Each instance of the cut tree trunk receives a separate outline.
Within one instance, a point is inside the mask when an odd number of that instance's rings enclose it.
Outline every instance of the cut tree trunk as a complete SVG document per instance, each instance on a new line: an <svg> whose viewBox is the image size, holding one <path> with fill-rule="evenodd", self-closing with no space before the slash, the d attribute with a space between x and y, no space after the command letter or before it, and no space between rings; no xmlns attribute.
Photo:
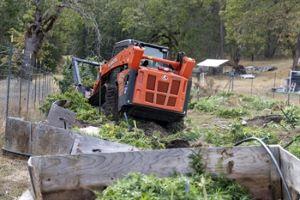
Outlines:
<svg viewBox="0 0 300 200"><path fill-rule="evenodd" d="M294 50L293 53L293 63L292 70L300 70L300 32L297 37L296 45Z"/></svg>

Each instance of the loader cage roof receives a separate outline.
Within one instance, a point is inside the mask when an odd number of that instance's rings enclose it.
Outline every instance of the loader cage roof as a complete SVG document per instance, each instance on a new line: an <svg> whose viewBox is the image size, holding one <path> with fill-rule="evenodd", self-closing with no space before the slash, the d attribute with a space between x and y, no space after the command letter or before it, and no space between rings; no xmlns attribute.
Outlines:
<svg viewBox="0 0 300 200"><path fill-rule="evenodd" d="M132 39L128 39L115 43L115 44L113 48L112 58L114 56L124 49L131 45L139 45L143 47L145 47L145 54L149 56L157 57L165 59L168 58L169 48L164 46L161 46L153 44L147 43L140 41Z"/></svg>

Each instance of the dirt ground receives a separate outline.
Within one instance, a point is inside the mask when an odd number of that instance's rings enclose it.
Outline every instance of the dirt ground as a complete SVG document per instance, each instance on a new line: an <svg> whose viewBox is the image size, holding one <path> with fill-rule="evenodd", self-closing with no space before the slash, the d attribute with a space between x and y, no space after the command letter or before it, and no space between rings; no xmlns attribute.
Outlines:
<svg viewBox="0 0 300 200"><path fill-rule="evenodd" d="M29 188L29 176L27 168L27 160L25 159L4 155L1 150L0 157L0 200L14 200L18 198L25 190ZM0 133L0 140L1 138L0 147L2 149L4 137L3 129Z"/></svg>

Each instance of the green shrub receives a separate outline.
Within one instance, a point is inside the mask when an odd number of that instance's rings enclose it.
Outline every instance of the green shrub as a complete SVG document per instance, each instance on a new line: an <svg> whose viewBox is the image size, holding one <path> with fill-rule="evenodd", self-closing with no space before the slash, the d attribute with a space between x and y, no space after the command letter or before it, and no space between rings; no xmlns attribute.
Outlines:
<svg viewBox="0 0 300 200"><path fill-rule="evenodd" d="M107 122L107 120L105 116L99 113L98 109L94 108L90 108L92 109L85 110L81 109L77 111L76 116L77 119L81 121L86 122L93 125L98 126L102 124L103 122Z"/></svg>
<svg viewBox="0 0 300 200"><path fill-rule="evenodd" d="M46 114L48 113L53 103L58 100L67 100L68 102L66 108L76 113L77 115L77 119L88 123L94 124L98 124L106 120L105 116L100 114L97 109L93 107L89 104L87 99L81 94L78 92L74 90L69 90L64 93L58 94L52 94L47 96L43 104L40 108L41 111Z"/></svg>
<svg viewBox="0 0 300 200"><path fill-rule="evenodd" d="M300 124L300 108L296 106L289 106L285 107L282 111L284 115L284 119L286 123L290 125L294 128L298 125Z"/></svg>
<svg viewBox="0 0 300 200"><path fill-rule="evenodd" d="M220 92L218 95L218 96L225 97L227 98L235 95L234 93L230 92Z"/></svg>
<svg viewBox="0 0 300 200"><path fill-rule="evenodd" d="M40 110L44 113L48 113L53 103L58 100L65 100L69 101L68 107L67 108L75 112L77 112L80 110L88 110L92 109L92 107L88 102L86 98L80 93L74 90L69 90L64 93L56 94L52 94L47 96L43 104L40 108Z"/></svg>
<svg viewBox="0 0 300 200"><path fill-rule="evenodd" d="M128 124L124 121L123 121L118 124L108 123L102 125L99 134L100 139L104 139L112 141L116 141L116 142L128 144L139 148L149 149L156 148L164 148L164 144L160 142L160 138L158 134L154 134L150 136L146 136L142 130L137 128L133 128L133 130L129 130Z"/></svg>
<svg viewBox="0 0 300 200"><path fill-rule="evenodd" d="M205 142L212 144L215 146L231 146L237 142L246 138L254 136L262 139L268 144L276 144L280 141L276 133L274 133L271 129L267 128L252 127L248 127L243 125L239 122L233 122L230 126L230 128L228 129L214 128L206 129L203 134Z"/></svg>
<svg viewBox="0 0 300 200"><path fill-rule="evenodd" d="M217 110L217 116L225 118L235 118L243 116L247 114L248 112L245 110L241 108L227 108L221 107L221 108Z"/></svg>
<svg viewBox="0 0 300 200"><path fill-rule="evenodd" d="M287 150L291 153L296 156L300 159L300 142L299 140L294 142L293 143L293 144L289 146Z"/></svg>
<svg viewBox="0 0 300 200"><path fill-rule="evenodd" d="M221 96L214 96L212 97L203 98L198 101L194 103L193 108L199 110L199 111L208 112L213 112L217 110L220 105L221 107L222 103L227 99Z"/></svg>
<svg viewBox="0 0 300 200"><path fill-rule="evenodd" d="M204 138L205 142L210 143L208 144L213 144L215 146L220 146L230 142L227 142L223 139L225 139L224 135L224 131L223 131L219 129L215 128L213 129L207 129L204 134Z"/></svg>
<svg viewBox="0 0 300 200"><path fill-rule="evenodd" d="M246 108L259 111L262 110L266 109L270 109L274 108L275 105L279 103L278 101L274 100L267 100L257 96L252 96L240 95L243 106Z"/></svg>
<svg viewBox="0 0 300 200"><path fill-rule="evenodd" d="M232 137L232 143L235 143L243 139L254 136L255 137L261 138L262 140L268 144L275 144L279 142L279 139L276 133L272 132L272 130L271 130L266 127L267 128L252 127L244 126L239 123L234 123L231 128L230 133L230 134Z"/></svg>
<svg viewBox="0 0 300 200"><path fill-rule="evenodd" d="M180 139L190 141L196 141L203 133L204 132L200 129L196 127L192 127L192 128L185 130L181 132L179 132L175 134L171 134L166 136L160 139L165 143L168 143L166 142L170 141L177 139Z"/></svg>

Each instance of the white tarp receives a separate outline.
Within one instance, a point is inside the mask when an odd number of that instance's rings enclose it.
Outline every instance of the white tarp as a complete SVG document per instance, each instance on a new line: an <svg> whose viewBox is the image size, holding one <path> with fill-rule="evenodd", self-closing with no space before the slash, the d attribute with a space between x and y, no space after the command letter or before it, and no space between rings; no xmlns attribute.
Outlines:
<svg viewBox="0 0 300 200"><path fill-rule="evenodd" d="M228 62L229 62L229 60L221 59L207 59L197 64L198 67L218 67Z"/></svg>

